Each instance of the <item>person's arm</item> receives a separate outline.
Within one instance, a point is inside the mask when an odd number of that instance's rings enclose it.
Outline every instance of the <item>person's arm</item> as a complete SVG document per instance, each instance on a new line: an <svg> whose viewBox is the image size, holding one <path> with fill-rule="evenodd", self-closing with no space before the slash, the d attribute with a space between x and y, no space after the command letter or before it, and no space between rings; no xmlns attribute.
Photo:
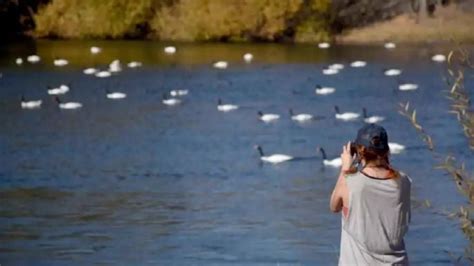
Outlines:
<svg viewBox="0 0 474 266"><path fill-rule="evenodd" d="M333 212L337 213L341 211L342 209L343 203L342 196L343 186L345 186L345 182L343 172L341 171L334 189L331 196L330 203L330 210Z"/></svg>
<svg viewBox="0 0 474 266"><path fill-rule="evenodd" d="M343 174L348 170L349 170L352 164L353 158L350 152L350 142L343 146L343 150L341 154L341 158L342 162L341 169L337 182L331 195L330 202L330 210L336 213L341 211L343 206L343 194L346 189L345 175Z"/></svg>

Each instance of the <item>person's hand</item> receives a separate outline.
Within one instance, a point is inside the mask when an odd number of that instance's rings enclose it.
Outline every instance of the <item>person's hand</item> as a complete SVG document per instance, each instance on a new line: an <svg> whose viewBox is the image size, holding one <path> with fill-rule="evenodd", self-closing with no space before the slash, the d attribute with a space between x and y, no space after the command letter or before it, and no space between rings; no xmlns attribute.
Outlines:
<svg viewBox="0 0 474 266"><path fill-rule="evenodd" d="M351 168L353 161L353 157L351 154L351 143L350 141L345 145L343 146L341 155L341 159L342 163L341 168L342 171L347 171Z"/></svg>

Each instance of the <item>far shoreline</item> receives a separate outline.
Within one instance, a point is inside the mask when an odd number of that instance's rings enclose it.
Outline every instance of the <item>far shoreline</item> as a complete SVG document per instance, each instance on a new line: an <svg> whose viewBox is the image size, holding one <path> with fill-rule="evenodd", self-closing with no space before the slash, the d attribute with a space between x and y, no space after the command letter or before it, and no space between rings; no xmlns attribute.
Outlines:
<svg viewBox="0 0 474 266"><path fill-rule="evenodd" d="M73 38L52 38L44 37L38 38L26 36L28 37L23 37L4 39L3 44L23 42L24 41L30 42L45 41L78 41L91 42L98 41L96 42L132 41L139 41L163 43L174 44L254 44L258 45L271 44L294 45L316 45L321 42L305 42L283 41L211 41L201 41L163 40L152 38ZM379 46L389 42L407 46L429 45L431 46L460 44L461 45L474 45L474 40L470 38L462 39L440 40L405 40L400 37L390 38L383 40L378 40L356 39L348 38L343 35L336 35L330 43L331 45L358 46Z"/></svg>
<svg viewBox="0 0 474 266"><path fill-rule="evenodd" d="M363 27L351 29L335 36L336 43L351 44L362 44L392 42L402 44L449 44L453 43L474 44L474 30L472 30L474 23L474 13L461 10L453 5L448 7L440 8L433 17L420 17L413 14L406 13L389 20L375 23Z"/></svg>

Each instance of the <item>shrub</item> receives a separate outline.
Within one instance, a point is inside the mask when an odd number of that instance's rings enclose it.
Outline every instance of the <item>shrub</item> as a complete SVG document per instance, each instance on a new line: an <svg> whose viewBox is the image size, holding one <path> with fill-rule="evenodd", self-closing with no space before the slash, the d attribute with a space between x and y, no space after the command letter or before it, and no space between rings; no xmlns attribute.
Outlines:
<svg viewBox="0 0 474 266"><path fill-rule="evenodd" d="M248 40L255 39L274 40L279 34L283 33L286 27L285 21L296 12L302 3L302 0L283 0L279 1L263 0L181 0L172 6L159 10L151 23L151 27L158 38L168 40L177 40L190 41L240 39Z"/></svg>
<svg viewBox="0 0 474 266"><path fill-rule="evenodd" d="M53 0L51 3L41 8L35 17L36 25L36 36L41 37L49 37L53 36L65 38L118 38L139 36L142 32L142 26L146 24L153 12L153 8L157 1L155 0L139 0L135 1L121 0Z"/></svg>
<svg viewBox="0 0 474 266"><path fill-rule="evenodd" d="M281 40L314 41L328 38L328 14L331 0L178 0L54 0L39 10L35 18L37 24L36 33L37 37L87 38L110 38L149 37L163 40L184 41L235 41L254 40L277 41Z"/></svg>

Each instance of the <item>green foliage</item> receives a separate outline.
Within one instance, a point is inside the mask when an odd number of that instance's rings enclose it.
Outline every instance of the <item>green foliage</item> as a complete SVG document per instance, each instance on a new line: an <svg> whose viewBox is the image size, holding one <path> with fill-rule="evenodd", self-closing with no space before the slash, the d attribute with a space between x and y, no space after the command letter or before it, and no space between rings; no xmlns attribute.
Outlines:
<svg viewBox="0 0 474 266"><path fill-rule="evenodd" d="M149 37L163 40L184 41L245 41L254 40L277 41L281 40L310 41L328 40L328 14L331 0L175 0L54 0L49 4L43 7L35 17L37 26L36 35L40 37L85 38L106 38Z"/></svg>
<svg viewBox="0 0 474 266"><path fill-rule="evenodd" d="M282 40L309 41L318 41L329 37L327 32L328 24L326 20L330 5L330 0L314 0L310 1L296 0L282 0L278 1L270 0L181 0L179 3L159 11L151 23L151 27L160 39L189 41L196 40L262 40L271 41ZM294 36L295 30L297 34Z"/></svg>
<svg viewBox="0 0 474 266"><path fill-rule="evenodd" d="M192 41L195 40L217 40L237 38L242 39L248 39L255 38L269 40L273 40L277 34L285 31L285 19L295 13L302 1L300 0L284 0L280 1L258 0L181 0L176 4L167 8L161 9L156 15L151 24L152 28L160 39Z"/></svg>
<svg viewBox="0 0 474 266"><path fill-rule="evenodd" d="M54 0L52 2L41 9L35 17L36 25L36 35L40 37L48 37L55 36L65 38L113 38L132 37L140 34L140 30L139 26L146 24L157 1L153 0L127 1L129 0Z"/></svg>
<svg viewBox="0 0 474 266"><path fill-rule="evenodd" d="M328 41L330 38L330 15L331 1L312 0L306 10L307 15L306 16L296 28L295 41L298 42L309 42Z"/></svg>

